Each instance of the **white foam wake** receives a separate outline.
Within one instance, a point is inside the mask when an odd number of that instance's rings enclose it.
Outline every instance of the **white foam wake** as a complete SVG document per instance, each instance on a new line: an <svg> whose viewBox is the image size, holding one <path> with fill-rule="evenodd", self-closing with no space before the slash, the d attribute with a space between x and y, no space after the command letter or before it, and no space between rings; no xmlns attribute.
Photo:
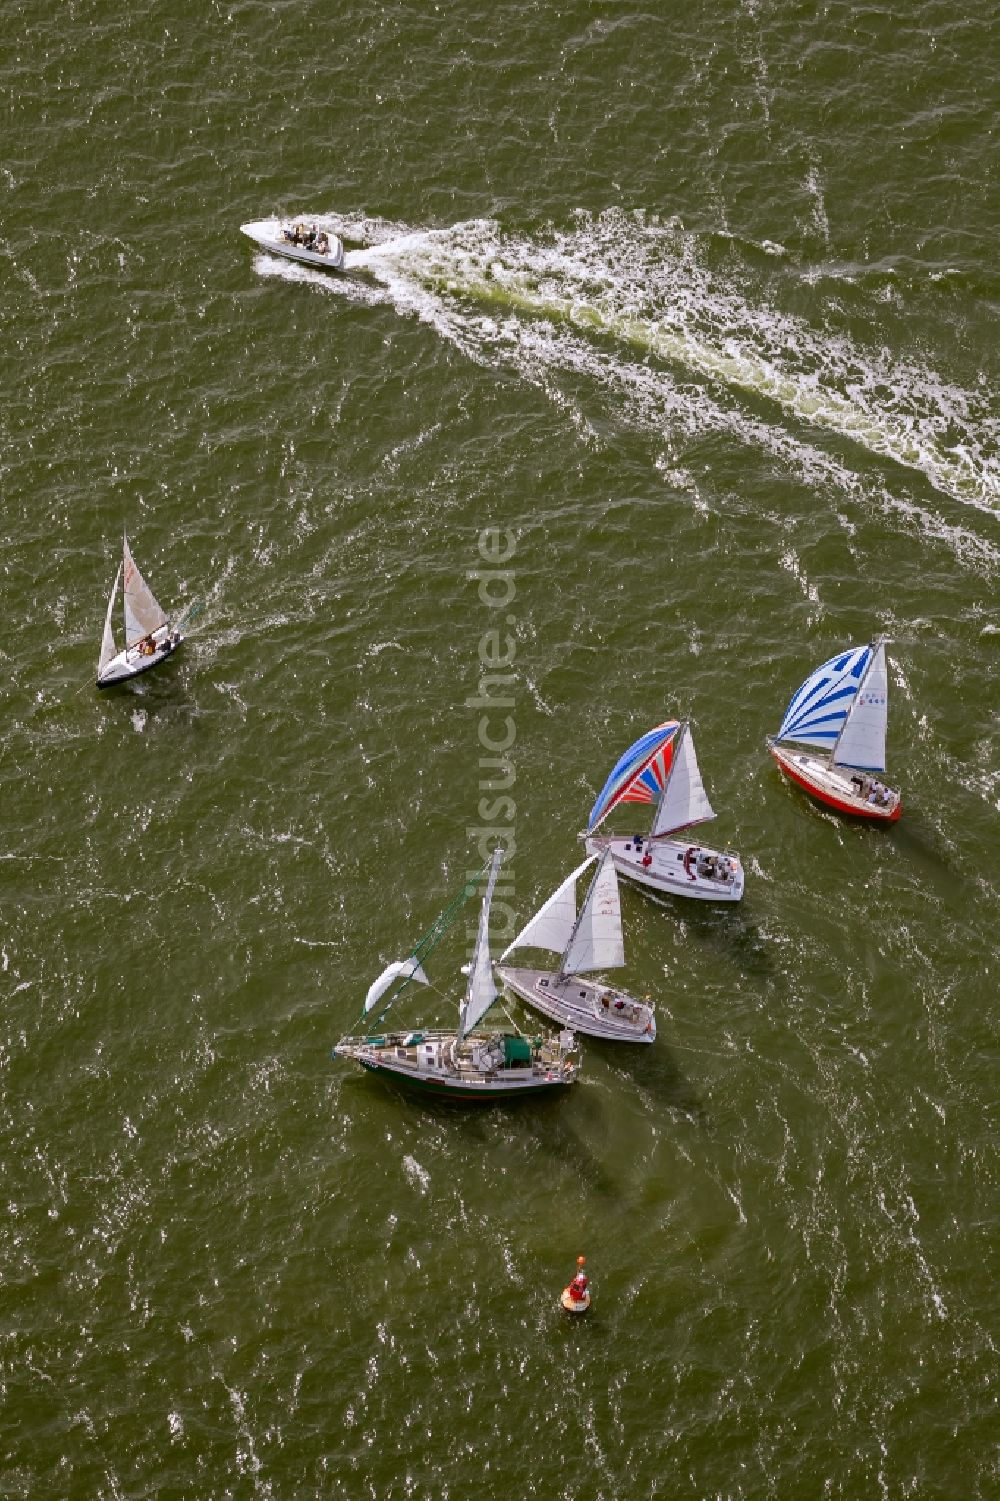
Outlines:
<svg viewBox="0 0 1000 1501"><path fill-rule="evenodd" d="M985 391L965 392L928 369L760 304L734 278L706 268L698 239L680 229L613 212L596 219L581 215L573 230L537 241L503 234L493 221L474 221L441 230L416 231L405 226L323 217L345 240L364 238L366 248L348 251L346 267L368 276L331 278L267 257L260 269L290 278L322 282L330 291L356 300L390 302L401 312L419 317L480 364L510 366L557 397L553 377L558 370L587 374L618 400L624 421L689 436L721 432L774 455L804 474L856 492L859 477L840 441L831 452L827 435L924 476L942 496L994 516L1000 508L999 430ZM996 563L993 545L908 500L887 501L939 535L955 533L956 550Z"/></svg>

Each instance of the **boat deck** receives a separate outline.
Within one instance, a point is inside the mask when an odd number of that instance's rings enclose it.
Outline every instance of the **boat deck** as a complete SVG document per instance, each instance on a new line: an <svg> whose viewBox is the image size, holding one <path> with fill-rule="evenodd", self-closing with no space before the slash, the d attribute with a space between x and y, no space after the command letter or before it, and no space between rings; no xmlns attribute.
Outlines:
<svg viewBox="0 0 1000 1501"><path fill-rule="evenodd" d="M582 1034L607 1040L637 1043L653 1043L656 1035L655 1015L652 1006L636 999L619 989L575 976L561 977L550 971L498 966L495 973L518 997L553 1020Z"/></svg>
<svg viewBox="0 0 1000 1501"><path fill-rule="evenodd" d="M819 756L771 743L769 749L779 768L790 780L821 802L837 811L874 822L894 822L900 817L902 806L899 793L887 788L888 800L871 801L874 776L870 773L835 767Z"/></svg>
<svg viewBox="0 0 1000 1501"><path fill-rule="evenodd" d="M738 856L730 852L720 852L671 840L653 840L640 835L629 838L597 835L586 838L587 853L599 853L607 848L611 850L616 870L628 879L663 893L701 900L735 902L742 898L744 887L744 872Z"/></svg>
<svg viewBox="0 0 1000 1501"><path fill-rule="evenodd" d="M459 1044L454 1033L430 1031L343 1038L333 1049L335 1056L348 1058L365 1068L430 1091L470 1097L493 1098L564 1086L576 1080L580 1065L573 1055L575 1044L571 1039L546 1039L530 1042L513 1034L471 1034Z"/></svg>

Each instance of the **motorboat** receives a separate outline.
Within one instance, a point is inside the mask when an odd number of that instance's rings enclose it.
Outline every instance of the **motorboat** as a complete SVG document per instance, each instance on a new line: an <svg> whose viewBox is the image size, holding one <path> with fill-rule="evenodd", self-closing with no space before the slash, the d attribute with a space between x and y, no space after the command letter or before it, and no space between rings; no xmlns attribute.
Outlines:
<svg viewBox="0 0 1000 1501"><path fill-rule="evenodd" d="M298 219L294 220L269 220L241 224L241 232L264 250L322 270L339 271L344 269L345 254L343 242L336 234L313 221Z"/></svg>

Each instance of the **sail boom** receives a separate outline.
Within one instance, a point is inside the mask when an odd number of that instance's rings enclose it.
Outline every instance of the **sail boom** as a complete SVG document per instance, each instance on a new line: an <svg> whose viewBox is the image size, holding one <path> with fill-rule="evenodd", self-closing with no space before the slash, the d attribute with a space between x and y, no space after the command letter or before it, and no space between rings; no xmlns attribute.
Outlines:
<svg viewBox="0 0 1000 1501"><path fill-rule="evenodd" d="M675 825L661 833L646 835L647 842L669 841L675 834L681 833L700 824L712 821L718 816L713 812L697 818L693 818L682 824Z"/></svg>

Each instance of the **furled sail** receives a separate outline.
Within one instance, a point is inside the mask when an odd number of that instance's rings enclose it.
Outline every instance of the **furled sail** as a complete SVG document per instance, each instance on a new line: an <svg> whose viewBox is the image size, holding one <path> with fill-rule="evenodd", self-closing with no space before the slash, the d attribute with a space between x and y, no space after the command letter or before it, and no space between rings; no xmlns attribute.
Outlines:
<svg viewBox="0 0 1000 1501"><path fill-rule="evenodd" d="M660 799L669 772L675 736L679 727L679 721L667 721L640 737L617 762L591 812L586 833L592 834L614 807L623 802L652 804Z"/></svg>
<svg viewBox="0 0 1000 1501"><path fill-rule="evenodd" d="M715 814L704 789L689 725L684 723L674 745L672 762L666 785L658 806L651 831L653 838L714 818Z"/></svg>
<svg viewBox="0 0 1000 1501"><path fill-rule="evenodd" d="M122 571L123 564L119 566L108 603L97 674L101 674L118 653L112 626L112 613Z"/></svg>
<svg viewBox="0 0 1000 1501"><path fill-rule="evenodd" d="M577 917L576 883L583 871L597 859L593 854L572 872L529 921L501 956L500 963L515 949L532 946L561 954L565 949L573 932Z"/></svg>
<svg viewBox="0 0 1000 1501"><path fill-rule="evenodd" d="M368 1014L397 978L413 979L422 984L429 984L428 977L415 957L411 956L405 960L392 962L388 965L368 990L364 1006L364 1013Z"/></svg>
<svg viewBox="0 0 1000 1501"><path fill-rule="evenodd" d="M833 751L832 760L834 764L866 770L881 772L886 768L885 750L888 700L888 687L884 643L880 640L873 644L873 654L868 672L864 678Z"/></svg>
<svg viewBox="0 0 1000 1501"><path fill-rule="evenodd" d="M606 849L596 872L579 918L562 960L561 969L563 973L572 974L623 966L625 962L618 883L611 851Z"/></svg>
<svg viewBox="0 0 1000 1501"><path fill-rule="evenodd" d="M460 1009L458 1040L462 1040L479 1022L496 999L498 992L495 982L489 948L489 917L493 893L503 853L499 846L493 854L485 896L482 905L475 949L470 966L466 994Z"/></svg>
<svg viewBox="0 0 1000 1501"><path fill-rule="evenodd" d="M865 675L873 654L872 646L868 645L844 652L826 662L811 674L792 697L776 738L780 741L789 740L827 750L831 750L841 733Z"/></svg>
<svg viewBox="0 0 1000 1501"><path fill-rule="evenodd" d="M131 554L126 534L124 541L124 597L126 644L128 648L140 640L156 631L167 622L167 617L137 567Z"/></svg>

